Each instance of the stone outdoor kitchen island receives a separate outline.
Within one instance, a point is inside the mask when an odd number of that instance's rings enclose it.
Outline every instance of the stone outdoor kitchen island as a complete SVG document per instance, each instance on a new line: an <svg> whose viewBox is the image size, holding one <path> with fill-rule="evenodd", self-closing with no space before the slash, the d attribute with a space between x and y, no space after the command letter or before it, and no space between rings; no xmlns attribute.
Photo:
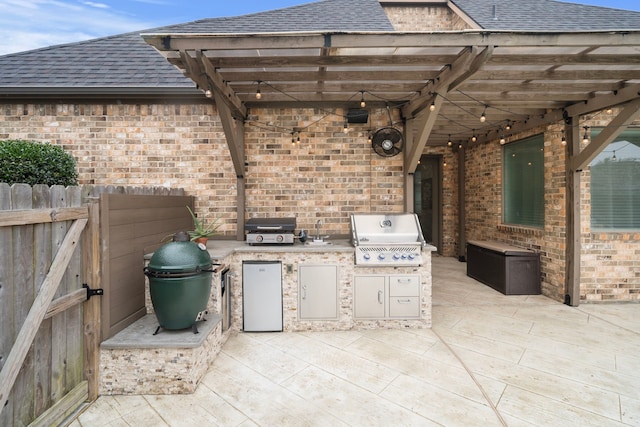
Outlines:
<svg viewBox="0 0 640 427"><path fill-rule="evenodd" d="M282 292L283 332L367 329L430 328L432 323L432 292L431 253L435 248L429 245L422 249L423 264L419 266L379 267L362 267L354 265L354 247L349 240L332 240L330 244L319 246L301 244L274 246L252 246L236 241L209 241L208 248L214 262L227 266L232 275L230 290L230 327L223 331L221 318L220 275L214 274L207 322L199 322L200 334L195 335L188 329L181 331L163 331L153 336L157 322L152 312L101 345L100 394L157 394L192 393L231 333L243 333L242 261L280 261L282 266ZM308 277L319 289L301 289ZM324 299L321 301L304 301L303 293L310 297ZM153 311L149 303L148 312Z"/></svg>

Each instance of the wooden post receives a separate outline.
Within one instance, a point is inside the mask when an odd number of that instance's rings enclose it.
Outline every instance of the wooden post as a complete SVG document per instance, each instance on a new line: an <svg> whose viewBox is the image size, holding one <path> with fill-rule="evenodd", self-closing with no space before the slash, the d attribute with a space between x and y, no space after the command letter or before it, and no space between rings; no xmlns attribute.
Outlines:
<svg viewBox="0 0 640 427"><path fill-rule="evenodd" d="M581 237L580 192L581 175L581 170L574 170L572 166L573 160L580 152L580 134L578 124L578 117L572 117L565 126L565 130L567 143L566 162L566 243L565 288L565 304L578 307L580 299L580 271Z"/></svg>
<svg viewBox="0 0 640 427"><path fill-rule="evenodd" d="M466 206L465 180L466 170L466 161L465 148L461 146L458 150L458 188L458 234L459 232L458 241L458 257L459 261L464 262L466 259L466 216L465 212Z"/></svg>
<svg viewBox="0 0 640 427"><path fill-rule="evenodd" d="M84 333L84 375L88 383L88 400L93 401L98 398L99 382L99 347L101 340L101 303L100 298L95 297L85 301L83 311ZM91 289L101 288L100 250L99 221L99 203L94 200L89 203L89 220L87 229L84 235L83 267L84 265L83 280Z"/></svg>

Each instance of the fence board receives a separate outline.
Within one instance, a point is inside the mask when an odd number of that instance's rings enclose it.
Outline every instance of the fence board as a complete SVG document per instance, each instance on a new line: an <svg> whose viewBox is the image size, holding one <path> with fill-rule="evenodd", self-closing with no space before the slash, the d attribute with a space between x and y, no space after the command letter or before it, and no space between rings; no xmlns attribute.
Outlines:
<svg viewBox="0 0 640 427"><path fill-rule="evenodd" d="M15 289L14 298L15 310L14 325L15 331L19 331L23 325L34 300L35 291L33 266L34 252L33 242L34 234L34 225L28 225L19 227L13 227L13 247L14 285ZM34 366L33 352L29 352L24 359L21 370L17 374L13 389L14 396L20 396L19 400L13 398L14 425L26 425L33 419L35 412L35 378L33 374ZM32 187L26 184L14 184L12 188L12 209L32 209ZM19 332L14 347L19 346Z"/></svg>
<svg viewBox="0 0 640 427"><path fill-rule="evenodd" d="M13 248L13 230L9 227L0 227L0 324L2 327L0 330L0 370L2 369L16 336L14 324L14 295L12 258ZM11 426L13 423L13 405L9 404L2 408L5 402L0 400L0 426ZM0 183L0 210L7 210L11 209L11 187L6 184Z"/></svg>
<svg viewBox="0 0 640 427"><path fill-rule="evenodd" d="M34 384L35 388L34 399L34 416L43 412L52 405L51 392L51 382L52 368L51 364L52 344L52 323L51 319L45 319L40 326L33 345L34 359ZM35 288L39 290L50 268L53 257L51 246L51 225L47 223L34 224L34 244ZM45 185L34 185L32 197L34 209L44 209L51 207L51 201L49 187Z"/></svg>
<svg viewBox="0 0 640 427"><path fill-rule="evenodd" d="M68 334L66 351L67 355L66 372L67 381L65 393L69 392L79 383L83 380L83 362L84 358L83 345L83 335L81 334ZM82 276L81 278L82 264L81 245L78 245L70 261L65 280L66 284L66 295L82 289ZM83 331L83 322L82 305L75 305L64 312L67 318L67 326L68 330L77 331ZM66 207L81 205L82 201L80 187L70 187L66 189Z"/></svg>
<svg viewBox="0 0 640 427"><path fill-rule="evenodd" d="M51 318L52 328L52 363L51 394L54 402L60 400L65 394L67 387L66 369L65 365L67 345L67 318L65 313L61 313ZM57 253L67 232L68 225L65 221L51 224L52 234L51 244L53 253ZM51 186L50 190L51 202L51 207L55 209L66 207L66 194L63 187L59 186ZM55 298L63 297L67 292L66 279L67 275L65 274L62 279L59 287L55 294Z"/></svg>

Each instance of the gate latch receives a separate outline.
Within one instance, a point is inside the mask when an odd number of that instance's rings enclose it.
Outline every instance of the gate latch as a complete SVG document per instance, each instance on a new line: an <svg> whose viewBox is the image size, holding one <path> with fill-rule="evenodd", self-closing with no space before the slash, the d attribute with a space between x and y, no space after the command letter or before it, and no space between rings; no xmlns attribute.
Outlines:
<svg viewBox="0 0 640 427"><path fill-rule="evenodd" d="M87 293L87 298L85 299L89 300L92 296L101 296L104 294L104 290L102 288L92 289L86 284L87 283L83 284L83 288L85 288Z"/></svg>

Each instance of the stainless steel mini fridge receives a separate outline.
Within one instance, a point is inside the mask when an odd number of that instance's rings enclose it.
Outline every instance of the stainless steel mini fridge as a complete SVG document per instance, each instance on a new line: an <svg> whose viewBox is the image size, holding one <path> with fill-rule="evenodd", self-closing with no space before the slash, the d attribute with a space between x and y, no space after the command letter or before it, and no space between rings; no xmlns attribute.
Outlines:
<svg viewBox="0 0 640 427"><path fill-rule="evenodd" d="M243 261L243 330L247 332L264 331L283 331L282 287L282 266L280 261Z"/></svg>

